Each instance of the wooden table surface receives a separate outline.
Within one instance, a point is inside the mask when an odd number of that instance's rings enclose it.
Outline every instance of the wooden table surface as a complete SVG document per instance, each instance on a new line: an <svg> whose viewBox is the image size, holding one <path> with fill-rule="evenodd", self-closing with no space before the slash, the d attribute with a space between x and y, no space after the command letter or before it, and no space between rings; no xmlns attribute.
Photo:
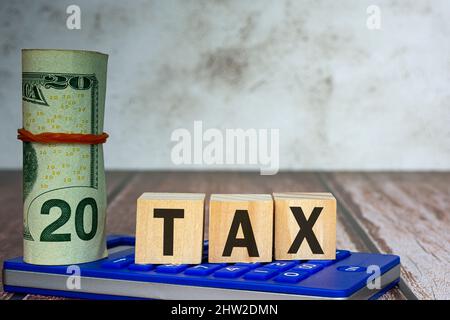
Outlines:
<svg viewBox="0 0 450 320"><path fill-rule="evenodd" d="M107 220L107 233L134 234L135 226L136 199L141 193L153 191L170 192L241 193L266 193L288 191L311 192L333 192L338 202L337 247L344 249L395 254L400 256L402 265L400 285L384 295L381 299L450 299L450 172L442 173L331 173L285 172L272 176L261 176L257 173L221 172L107 172L108 207ZM17 171L0 171L0 261L17 256L22 255L22 192L21 173ZM0 299L51 299L47 297L32 295L14 295L2 292L0 288Z"/></svg>

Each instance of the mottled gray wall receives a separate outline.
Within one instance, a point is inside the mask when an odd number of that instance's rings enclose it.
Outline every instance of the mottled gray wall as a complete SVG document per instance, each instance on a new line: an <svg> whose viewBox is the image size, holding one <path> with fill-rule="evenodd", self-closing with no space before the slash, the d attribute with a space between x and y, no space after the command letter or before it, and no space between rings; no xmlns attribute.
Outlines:
<svg viewBox="0 0 450 320"><path fill-rule="evenodd" d="M192 128L194 120L204 120L204 127L231 128L280 128L280 160L282 169L450 169L450 1L268 1L79 1L2 1L0 17L0 167L21 167L21 145L16 139L16 129L21 125L20 48L65 48L98 50L110 54L105 129L111 136L105 147L106 166L110 168L170 168L171 132L178 127ZM82 9L82 30L66 29L66 6L77 3ZM366 9L372 3L381 7L382 30L372 31L366 28Z"/></svg>

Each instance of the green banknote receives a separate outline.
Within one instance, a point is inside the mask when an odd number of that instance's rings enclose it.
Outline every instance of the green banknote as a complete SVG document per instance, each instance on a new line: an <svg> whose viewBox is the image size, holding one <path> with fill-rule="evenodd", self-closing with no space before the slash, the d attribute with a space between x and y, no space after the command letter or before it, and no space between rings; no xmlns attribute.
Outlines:
<svg viewBox="0 0 450 320"><path fill-rule="evenodd" d="M106 201L104 163L102 145L23 142L23 167L24 259L26 263L46 265L61 265L87 262L106 257L105 226ZM61 133L101 134L103 129L107 63L108 56L97 52L70 50L49 50L31 49L22 51L22 82L23 128L34 134L46 132Z"/></svg>

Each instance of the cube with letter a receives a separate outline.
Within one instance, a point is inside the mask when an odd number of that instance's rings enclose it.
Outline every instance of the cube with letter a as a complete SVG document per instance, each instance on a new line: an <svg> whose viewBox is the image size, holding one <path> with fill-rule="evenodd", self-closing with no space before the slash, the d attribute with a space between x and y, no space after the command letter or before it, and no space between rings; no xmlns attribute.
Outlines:
<svg viewBox="0 0 450 320"><path fill-rule="evenodd" d="M273 193L275 204L275 259L286 260L311 259L335 259L336 245L336 200L331 193L303 193L292 192L288 193Z"/></svg>
<svg viewBox="0 0 450 320"><path fill-rule="evenodd" d="M178 264L176 263L196 264L201 263L203 247L204 203L205 194L195 193L144 193L138 198L137 203L136 237L135 260L136 264Z"/></svg>
<svg viewBox="0 0 450 320"><path fill-rule="evenodd" d="M209 254L208 261L212 263L227 262L268 262L272 260L273 240L273 200L270 194L211 194L209 213Z"/></svg>

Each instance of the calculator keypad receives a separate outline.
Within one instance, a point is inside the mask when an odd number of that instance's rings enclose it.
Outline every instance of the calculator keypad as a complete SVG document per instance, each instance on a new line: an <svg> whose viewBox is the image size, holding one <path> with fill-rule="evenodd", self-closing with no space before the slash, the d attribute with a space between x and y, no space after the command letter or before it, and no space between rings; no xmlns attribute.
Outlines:
<svg viewBox="0 0 450 320"><path fill-rule="evenodd" d="M319 271L319 270L323 269L323 266L319 264L307 263L301 263L290 270L297 271L301 271L306 272L310 274L312 274Z"/></svg>
<svg viewBox="0 0 450 320"><path fill-rule="evenodd" d="M133 263L128 266L129 271L130 270L139 271L149 271L155 268L153 264L139 264Z"/></svg>
<svg viewBox="0 0 450 320"><path fill-rule="evenodd" d="M103 262L101 266L104 268L111 269L120 269L125 268L134 261L133 260L131 257L126 256L126 257L111 259L105 259L107 260Z"/></svg>
<svg viewBox="0 0 450 320"><path fill-rule="evenodd" d="M257 268L252 270L248 272L244 275L244 279L251 280L267 280L276 275L279 272L275 269L273 269L265 267L260 267L262 268Z"/></svg>
<svg viewBox="0 0 450 320"><path fill-rule="evenodd" d="M299 270L289 270L291 271L286 271L282 273L275 278L274 277L274 281L278 282L291 283L296 283L306 278L311 274L307 272Z"/></svg>
<svg viewBox="0 0 450 320"><path fill-rule="evenodd" d="M284 271L289 269L296 265L298 263L294 261L274 261L264 266L267 268L269 268L280 271Z"/></svg>
<svg viewBox="0 0 450 320"><path fill-rule="evenodd" d="M220 264L218 264L205 263L199 265L193 266L187 269L187 270L183 273L187 275L204 276L209 275L224 266Z"/></svg>
<svg viewBox="0 0 450 320"><path fill-rule="evenodd" d="M163 264L165 265L160 265L154 270L158 273L176 274L181 272L188 268L188 265L186 264Z"/></svg>
<svg viewBox="0 0 450 320"><path fill-rule="evenodd" d="M335 261L339 261L344 259L350 256L351 255L350 251L344 250L337 250L336 253L336 257Z"/></svg>
<svg viewBox="0 0 450 320"><path fill-rule="evenodd" d="M217 271L213 274L215 277L224 278L235 278L239 277L251 269L247 268L249 267L239 266L227 266Z"/></svg>
<svg viewBox="0 0 450 320"><path fill-rule="evenodd" d="M292 296L336 298L351 298L358 292L365 289L365 285L372 274L367 272L369 266L378 265L381 272L381 281L388 281L390 286L394 286L400 279L400 257L388 254L378 254L337 250L335 260L327 260L291 261L281 260L264 263L208 263L207 258L200 264L167 264L163 265L153 264L136 264L134 253L134 238L130 237L117 236L119 240L113 237L108 239L109 257L96 261L79 264L84 281L94 281L98 278L104 280L123 280L130 292L117 287L113 294L119 297L126 293L127 297L160 298L219 298L224 292L232 299L235 293L242 294L245 298L266 297L276 298L280 294ZM4 271L28 271L38 274L65 274L68 266L38 266L25 263L21 256L4 262ZM196 287L188 297L184 293L183 287ZM380 291L367 292L367 298L376 298ZM166 292L160 291L160 286L171 290ZM105 292L99 289L97 293L101 295ZM218 291L211 291L211 288L222 289ZM235 292L222 291L224 290L239 290ZM79 292L81 298L86 292ZM179 286L180 290L173 286ZM145 286L148 290L142 290Z"/></svg>
<svg viewBox="0 0 450 320"><path fill-rule="evenodd" d="M366 268L359 266L340 266L342 267L338 267L337 270L345 272L365 272L366 270Z"/></svg>
<svg viewBox="0 0 450 320"><path fill-rule="evenodd" d="M307 262L314 264L318 264L323 266L323 267L331 265L336 262L338 261L334 260L310 260Z"/></svg>
<svg viewBox="0 0 450 320"><path fill-rule="evenodd" d="M233 265L237 266L241 266L248 267L250 269L254 269L262 266L264 264L257 262L251 262L249 263L236 263Z"/></svg>
<svg viewBox="0 0 450 320"><path fill-rule="evenodd" d="M101 267L108 269L123 269L128 268L129 271L152 272L166 274L203 277L208 276L225 279L236 279L240 278L250 281L272 281L278 283L295 284L303 280L329 266L350 256L350 252L346 250L336 250L336 260L311 260L307 261L289 260L278 260L268 263L237 263L233 264L221 263L209 263L205 262L197 265L179 264L165 264L161 265L145 264L135 264L133 254L113 259L109 258L102 262ZM361 272L366 270L362 266L341 266L336 269L345 272Z"/></svg>

